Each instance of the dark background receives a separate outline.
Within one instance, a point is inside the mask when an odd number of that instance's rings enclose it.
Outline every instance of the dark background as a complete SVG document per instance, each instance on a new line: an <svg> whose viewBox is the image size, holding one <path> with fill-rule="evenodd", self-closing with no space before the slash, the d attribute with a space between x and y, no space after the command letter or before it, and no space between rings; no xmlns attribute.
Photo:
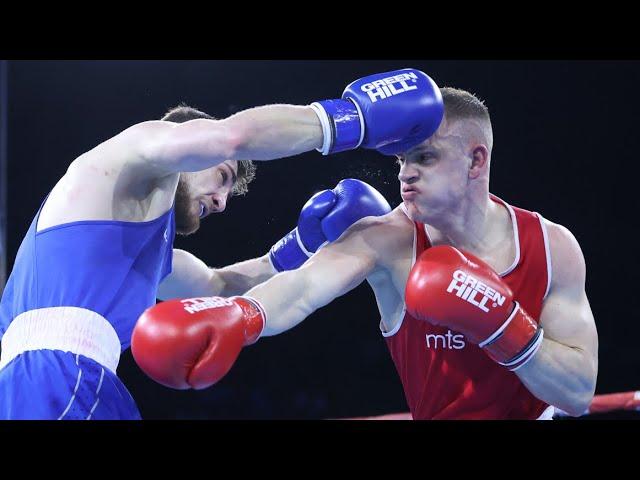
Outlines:
<svg viewBox="0 0 640 480"><path fill-rule="evenodd" d="M412 60L392 61L8 61L7 264L11 268L18 246L41 202L75 157L137 122L159 118L169 108L183 101L220 118L253 106L273 103L308 104L315 100L338 97L346 84L361 76L406 67L423 69L441 86L453 86L469 90L485 100L491 112L495 138L491 191L514 205L534 211L569 228L580 242L587 262L587 291L598 327L600 363L597 394L640 389L640 359L637 346L639 300L636 291L637 173L640 61L442 61ZM374 415L407 410L400 383L378 327L379 316L371 290L366 283L316 313L294 329L279 336L266 338L243 351L231 372L218 385L203 391L171 391L146 378L127 351L120 360L119 373L135 398L144 418L211 419L304 419ZM374 152L361 150L323 158L318 152L258 165L258 175L246 197L234 197L224 214L208 218L195 236L176 239L175 246L191 251L212 266L222 266L261 255L295 224L300 208L313 193L334 186L342 178L355 177L371 183L385 195L394 208L400 201L395 162Z"/></svg>

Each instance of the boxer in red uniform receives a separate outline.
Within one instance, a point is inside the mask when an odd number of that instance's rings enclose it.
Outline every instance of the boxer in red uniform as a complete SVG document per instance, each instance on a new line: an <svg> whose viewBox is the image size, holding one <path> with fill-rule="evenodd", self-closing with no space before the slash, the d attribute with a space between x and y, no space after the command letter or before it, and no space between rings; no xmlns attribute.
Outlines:
<svg viewBox="0 0 640 480"><path fill-rule="evenodd" d="M488 192L493 136L488 109L476 96L462 90L442 88L445 115L436 133L423 143L397 155L403 204L385 216L359 220L335 241L323 247L299 270L279 274L240 297L179 300L163 303L146 311L136 326L133 339L134 355L146 365L159 365L164 377L198 375L198 388L213 384L228 371L243 346L292 328L316 310L367 280L374 290L381 316L380 326L401 379L413 419L543 419L552 417L554 405L572 415L582 415L593 397L597 374L597 330L585 291L585 261L578 242L568 229L529 211L512 206ZM184 362L184 350L189 348L188 361ZM178 342L176 332L186 332ZM146 371L158 379L158 372Z"/></svg>

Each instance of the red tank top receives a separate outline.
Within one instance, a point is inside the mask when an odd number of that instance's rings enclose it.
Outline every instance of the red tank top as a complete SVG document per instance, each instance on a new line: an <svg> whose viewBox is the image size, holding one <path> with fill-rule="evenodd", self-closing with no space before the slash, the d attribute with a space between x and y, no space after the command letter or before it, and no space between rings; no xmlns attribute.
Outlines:
<svg viewBox="0 0 640 480"><path fill-rule="evenodd" d="M457 332L418 320L403 311L403 318L393 331L383 333L402 383L413 419L536 419L550 406L533 396L514 373L492 361L482 350ZM524 309L537 321L540 317L543 301L548 292L551 275L549 250L546 229L539 214L510 206L492 194L490 199L507 207L513 224L516 248L515 260L509 269L500 275L513 291L516 298ZM414 262L418 255L431 246L424 224L414 221Z"/></svg>

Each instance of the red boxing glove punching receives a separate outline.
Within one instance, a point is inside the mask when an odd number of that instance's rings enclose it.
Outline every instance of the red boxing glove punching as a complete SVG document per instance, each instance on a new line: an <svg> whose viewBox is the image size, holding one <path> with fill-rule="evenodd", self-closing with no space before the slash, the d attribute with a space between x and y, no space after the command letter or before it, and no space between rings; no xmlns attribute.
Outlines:
<svg viewBox="0 0 640 480"><path fill-rule="evenodd" d="M265 325L265 314L257 301L244 297L207 297L165 301L147 309L140 317L133 331L131 346L134 360L147 375L162 385L177 389L204 389L218 382L231 368L243 347L257 341Z"/></svg>
<svg viewBox="0 0 640 480"><path fill-rule="evenodd" d="M543 330L513 298L513 293L509 287L489 265L471 254L463 253L451 246L436 246L428 249L422 253L411 270L406 286L405 297L407 311L417 319L425 320L434 325L447 327L461 333L484 350L490 358L511 370L515 370L525 364L540 348L543 338Z"/></svg>

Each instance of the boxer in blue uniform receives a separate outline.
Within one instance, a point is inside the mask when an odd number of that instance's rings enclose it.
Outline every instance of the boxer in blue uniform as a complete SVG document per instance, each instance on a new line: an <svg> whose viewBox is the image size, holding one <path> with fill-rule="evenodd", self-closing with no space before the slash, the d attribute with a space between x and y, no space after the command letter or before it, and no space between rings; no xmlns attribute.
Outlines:
<svg viewBox="0 0 640 480"><path fill-rule="evenodd" d="M442 118L442 100L436 84L422 72L408 69L365 77L348 86L341 99L316 102L309 106L273 105L249 109L218 121L197 110L183 106L170 111L162 120L145 122L133 126L78 157L43 202L20 246L0 304L0 419L140 419L136 403L116 374L120 353L129 347L132 329L141 313L160 299L188 296L241 294L280 271L298 267L323 244L334 239L359 218L387 213L390 207L375 189L354 179L342 181L335 189L317 193L303 208L298 226L262 257L214 270L189 253L172 248L175 234L194 234L205 216L224 211L229 195L244 192L255 171L251 160L267 161L316 149L325 155L363 146L390 155L421 142L436 130Z"/></svg>

